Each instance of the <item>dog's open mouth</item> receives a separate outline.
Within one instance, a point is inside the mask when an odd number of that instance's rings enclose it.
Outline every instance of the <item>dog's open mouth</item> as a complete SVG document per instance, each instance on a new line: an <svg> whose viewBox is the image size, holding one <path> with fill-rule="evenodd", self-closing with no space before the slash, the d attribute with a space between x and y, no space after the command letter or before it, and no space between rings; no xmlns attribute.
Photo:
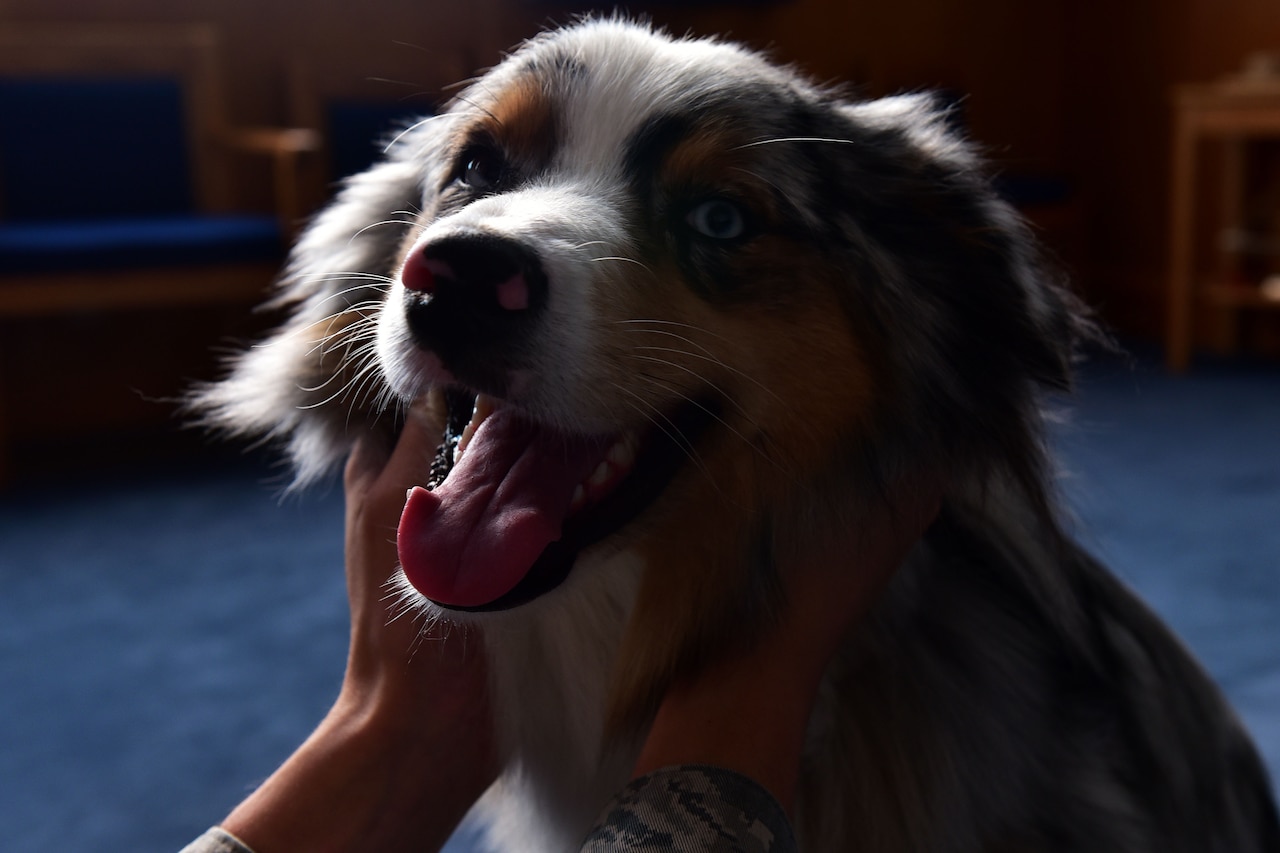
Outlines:
<svg viewBox="0 0 1280 853"><path fill-rule="evenodd" d="M579 552L624 526L657 498L692 452L693 442L715 415L713 404L690 401L662 420L661 426L642 435L578 436L541 426L490 399L452 392L447 395L451 424L433 467L432 484L411 490L398 530L399 557L406 577L420 593L443 607L469 611L503 610L522 605L557 587L567 577Z"/></svg>

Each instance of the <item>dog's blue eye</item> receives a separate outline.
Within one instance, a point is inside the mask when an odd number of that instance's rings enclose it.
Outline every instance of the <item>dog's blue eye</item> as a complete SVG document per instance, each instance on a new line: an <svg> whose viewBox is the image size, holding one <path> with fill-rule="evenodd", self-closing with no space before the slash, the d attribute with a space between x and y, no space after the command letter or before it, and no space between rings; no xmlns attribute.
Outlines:
<svg viewBox="0 0 1280 853"><path fill-rule="evenodd" d="M740 208L734 203L721 199L713 199L701 203L692 208L686 218L687 223L703 236L718 240L732 240L742 236L746 230L746 219Z"/></svg>

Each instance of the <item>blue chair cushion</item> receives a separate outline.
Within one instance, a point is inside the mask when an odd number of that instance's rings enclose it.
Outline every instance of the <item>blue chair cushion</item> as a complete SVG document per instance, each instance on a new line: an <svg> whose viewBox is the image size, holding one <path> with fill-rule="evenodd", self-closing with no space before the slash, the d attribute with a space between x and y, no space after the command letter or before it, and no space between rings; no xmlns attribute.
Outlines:
<svg viewBox="0 0 1280 853"><path fill-rule="evenodd" d="M279 262L283 249L281 232L276 218L260 215L229 215L207 216L117 218L106 220L80 220L17 222L0 222L0 274L85 271L174 266L197 266L234 263Z"/></svg>
<svg viewBox="0 0 1280 853"><path fill-rule="evenodd" d="M431 109L406 104L350 101L335 101L326 106L326 115L328 138L331 154L332 179L341 179L366 170L376 162L386 145L401 131L431 114Z"/></svg>
<svg viewBox="0 0 1280 853"><path fill-rule="evenodd" d="M12 221L39 219L54 220L194 212L182 87L178 81L164 78L126 78L92 79L49 77L0 78L0 183L5 219Z"/></svg>

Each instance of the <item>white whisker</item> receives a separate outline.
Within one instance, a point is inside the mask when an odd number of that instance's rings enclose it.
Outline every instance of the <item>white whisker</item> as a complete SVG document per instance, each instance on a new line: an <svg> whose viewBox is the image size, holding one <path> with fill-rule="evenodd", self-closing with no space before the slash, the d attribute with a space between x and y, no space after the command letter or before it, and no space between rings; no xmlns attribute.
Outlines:
<svg viewBox="0 0 1280 853"><path fill-rule="evenodd" d="M388 153L402 138L423 126L435 120L450 117L447 112L438 114L427 116L407 127L389 141L383 150L383 154Z"/></svg>
<svg viewBox="0 0 1280 853"><path fill-rule="evenodd" d="M792 194L771 179L754 170L738 167L733 170L743 173L753 178L770 187L777 192L780 196L787 197Z"/></svg>
<svg viewBox="0 0 1280 853"><path fill-rule="evenodd" d="M416 221L412 219L387 219L371 223L361 228L352 235L349 242L353 241L368 231L378 227L389 225L405 225L412 226L416 224Z"/></svg>
<svg viewBox="0 0 1280 853"><path fill-rule="evenodd" d="M668 347L661 347L650 345L642 345L632 348L637 351L651 351L683 356L706 361L731 373L749 382L779 402L783 402L782 398L770 388L746 372L729 364L705 350L699 353ZM678 335L671 335L696 347L696 344Z"/></svg>
<svg viewBox="0 0 1280 853"><path fill-rule="evenodd" d="M729 150L737 151L771 144L789 142L835 144L845 144L850 145L855 144L854 140L838 138L810 137L777 137L743 144Z"/></svg>
<svg viewBox="0 0 1280 853"><path fill-rule="evenodd" d="M722 341L729 342L728 338L711 330L685 322L666 320L655 318L633 318L615 321L620 325L646 325L655 327L660 326L666 326L689 330Z"/></svg>
<svg viewBox="0 0 1280 853"><path fill-rule="evenodd" d="M617 383L612 383L616 389L633 398L638 402L623 401L665 435L714 483L714 478L699 455L696 448L667 414L633 390Z"/></svg>
<svg viewBox="0 0 1280 853"><path fill-rule="evenodd" d="M652 346L635 346L635 350L648 350L686 355L692 358L698 358L714 364L748 381L764 392L780 402L782 398L774 391L749 374L724 361L709 349L687 336L665 328L640 327L628 329L628 331L666 336L673 338L697 349L697 353L685 350ZM691 324L657 320L625 320L617 322L624 324L644 324L666 325L689 330L711 336L723 341L728 341L723 337Z"/></svg>
<svg viewBox="0 0 1280 853"><path fill-rule="evenodd" d="M695 399L683 394L682 395L687 401L717 421L745 444L759 454L762 459L783 473L787 473L787 469L761 447L758 443L753 441L727 420ZM661 359L646 357L636 357L686 371L715 391L720 398L725 400L735 407L743 416L749 418L749 413L738 403L714 385L689 368ZM673 390L672 385L657 377L640 373L639 378L666 390Z"/></svg>
<svg viewBox="0 0 1280 853"><path fill-rule="evenodd" d="M602 257L591 258L592 262L609 261L619 261L631 263L636 265L648 272L654 272L644 263L632 258L621 256L606 256Z"/></svg>

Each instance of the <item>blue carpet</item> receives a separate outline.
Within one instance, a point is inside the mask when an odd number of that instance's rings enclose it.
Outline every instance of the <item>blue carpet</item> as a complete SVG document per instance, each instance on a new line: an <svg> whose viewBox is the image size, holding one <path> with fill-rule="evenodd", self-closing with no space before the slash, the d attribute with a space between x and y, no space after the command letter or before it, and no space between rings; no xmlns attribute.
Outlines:
<svg viewBox="0 0 1280 853"><path fill-rule="evenodd" d="M261 467L248 463L103 481L69 482L10 494L0 502L0 834L6 851L174 851L223 815L305 737L336 695L345 653L345 605L341 568L341 496L337 489L280 502ZM1177 380L1152 369L1091 368L1059 442L1082 537L1173 624L1227 690L1266 756L1274 778L1280 773L1280 368L1213 363ZM458 853L471 845L461 837L450 848Z"/></svg>

